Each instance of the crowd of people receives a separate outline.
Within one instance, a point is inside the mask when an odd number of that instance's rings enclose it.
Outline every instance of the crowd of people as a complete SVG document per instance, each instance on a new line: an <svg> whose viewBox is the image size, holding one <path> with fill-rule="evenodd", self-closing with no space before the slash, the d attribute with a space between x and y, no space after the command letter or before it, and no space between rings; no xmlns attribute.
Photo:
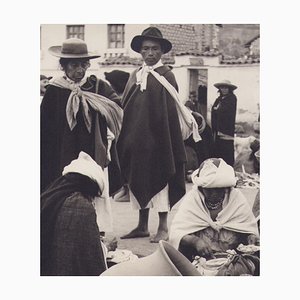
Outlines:
<svg viewBox="0 0 300 300"><path fill-rule="evenodd" d="M49 53L58 58L63 75L52 79L41 74L41 140L41 275L101 275L108 267L106 261L107 248L104 242L105 233L112 231L112 221L111 200L122 190L130 200L133 209L140 212L136 227L120 239L148 238L151 243L166 241L191 261L198 255L212 259L216 253L236 248L239 244L259 244L259 235L256 220L250 207L241 193L235 187L233 142L237 99L233 92L237 87L228 81L214 84L220 94L212 107L211 128L201 113L201 108L197 103L195 93L191 93L191 99L184 104L180 99L176 78L170 67L162 63L161 57L172 49L172 43L155 27L149 27L131 40L131 48L142 56L143 64L130 74L119 70L104 73L106 81L86 74L92 60L100 56L88 51L87 45L83 40L72 38L66 40L59 46L49 47ZM158 212L157 233L151 238L148 226L150 208ZM168 224L169 212L180 200L180 205L169 231ZM186 176L188 171L192 171L191 178L195 188L186 194ZM189 168L189 147L196 154L194 165Z"/></svg>

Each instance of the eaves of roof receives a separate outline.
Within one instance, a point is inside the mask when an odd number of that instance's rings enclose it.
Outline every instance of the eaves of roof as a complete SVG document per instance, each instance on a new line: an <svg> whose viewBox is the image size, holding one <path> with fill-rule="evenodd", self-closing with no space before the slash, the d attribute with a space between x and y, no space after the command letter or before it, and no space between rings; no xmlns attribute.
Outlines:
<svg viewBox="0 0 300 300"><path fill-rule="evenodd" d="M244 44L244 47L249 47L253 42L259 38L260 38L260 34L257 35Z"/></svg>
<svg viewBox="0 0 300 300"><path fill-rule="evenodd" d="M247 59L240 58L236 59L224 59L220 61L220 64L225 64L229 65L236 64L251 64L260 63L260 58L249 58Z"/></svg>
<svg viewBox="0 0 300 300"><path fill-rule="evenodd" d="M209 51L191 50L186 50L188 51L183 51L175 53L175 56L182 56L187 55L198 56L215 57L220 55L221 53L217 50Z"/></svg>
<svg viewBox="0 0 300 300"><path fill-rule="evenodd" d="M119 55L121 56L109 57L104 60L105 61L98 63L101 65L133 65L138 66L142 65L143 61L141 58L135 58L127 56Z"/></svg>

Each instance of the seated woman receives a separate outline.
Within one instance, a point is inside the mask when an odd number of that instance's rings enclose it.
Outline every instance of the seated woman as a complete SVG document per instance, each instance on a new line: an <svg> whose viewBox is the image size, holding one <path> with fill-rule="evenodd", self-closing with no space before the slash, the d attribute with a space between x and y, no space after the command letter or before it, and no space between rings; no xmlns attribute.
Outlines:
<svg viewBox="0 0 300 300"><path fill-rule="evenodd" d="M192 175L192 180L194 185L191 191L184 196L171 224L170 233L170 243L187 257L191 262L195 256L199 256L209 259L214 258L217 253L223 253L227 250L236 249L239 244L257 244L259 240L259 235L256 220L246 199L240 191L234 187L236 183L235 173L232 167L219 158L212 158L204 161L196 171Z"/></svg>
<svg viewBox="0 0 300 300"><path fill-rule="evenodd" d="M63 171L63 176L59 177L41 196L41 275L54 275L69 276L73 275L88 276L94 275L97 276L107 269L105 257L105 247L100 240L100 235L98 226L96 220L96 214L93 203L96 197L100 196L104 189L104 173L101 167L86 153L80 152L78 159L72 161L70 165L66 166Z"/></svg>

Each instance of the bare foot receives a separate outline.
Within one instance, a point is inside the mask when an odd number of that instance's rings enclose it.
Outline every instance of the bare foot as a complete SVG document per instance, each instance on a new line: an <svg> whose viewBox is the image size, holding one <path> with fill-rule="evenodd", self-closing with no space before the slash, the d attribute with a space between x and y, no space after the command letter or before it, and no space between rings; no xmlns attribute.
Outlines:
<svg viewBox="0 0 300 300"><path fill-rule="evenodd" d="M141 230L138 228L137 228L133 230L132 231L125 235L120 237L122 239L138 238L145 237L149 237L150 235L149 231L145 231Z"/></svg>
<svg viewBox="0 0 300 300"><path fill-rule="evenodd" d="M155 236L150 239L150 242L153 243L157 243L161 240L167 241L169 237L168 234L168 232L163 230L162 231L158 231Z"/></svg>

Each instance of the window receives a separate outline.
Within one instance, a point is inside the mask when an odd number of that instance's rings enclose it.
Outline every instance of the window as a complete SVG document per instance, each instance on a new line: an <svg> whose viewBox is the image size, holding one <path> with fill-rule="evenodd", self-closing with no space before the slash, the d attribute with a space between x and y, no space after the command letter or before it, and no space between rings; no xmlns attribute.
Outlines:
<svg viewBox="0 0 300 300"><path fill-rule="evenodd" d="M78 38L84 40L84 25L67 25L67 39L70 38Z"/></svg>
<svg viewBox="0 0 300 300"><path fill-rule="evenodd" d="M108 48L124 48L124 31L125 25L123 24L111 24L109 25L108 26Z"/></svg>

